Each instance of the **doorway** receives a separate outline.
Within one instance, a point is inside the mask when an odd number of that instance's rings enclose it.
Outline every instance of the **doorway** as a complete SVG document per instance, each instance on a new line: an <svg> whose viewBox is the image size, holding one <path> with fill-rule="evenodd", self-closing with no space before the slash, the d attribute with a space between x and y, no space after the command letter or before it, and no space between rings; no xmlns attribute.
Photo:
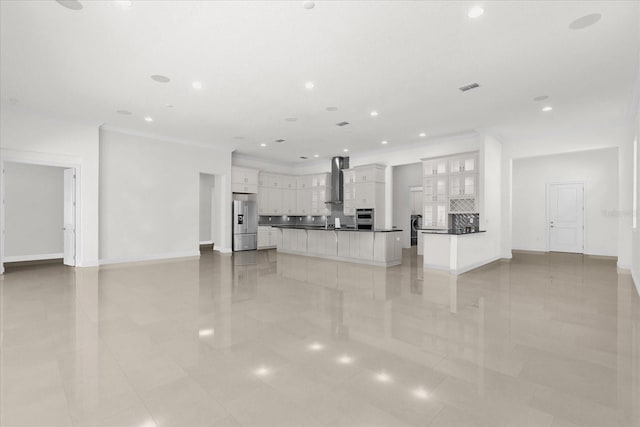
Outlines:
<svg viewBox="0 0 640 427"><path fill-rule="evenodd" d="M0 272L4 272L4 264L8 262L42 262L60 259L65 265L76 266L76 252L78 236L76 232L77 206L77 168L67 166L4 160L2 164L2 185L0 189L2 229L0 240L2 258Z"/></svg>
<svg viewBox="0 0 640 427"><path fill-rule="evenodd" d="M199 242L201 250L212 250L216 240L216 223L215 219L216 205L216 187L215 183L216 179L215 175L200 173L199 195Z"/></svg>
<svg viewBox="0 0 640 427"><path fill-rule="evenodd" d="M547 193L547 204L548 250L555 252L584 253L584 183L558 183L556 184L548 184Z"/></svg>

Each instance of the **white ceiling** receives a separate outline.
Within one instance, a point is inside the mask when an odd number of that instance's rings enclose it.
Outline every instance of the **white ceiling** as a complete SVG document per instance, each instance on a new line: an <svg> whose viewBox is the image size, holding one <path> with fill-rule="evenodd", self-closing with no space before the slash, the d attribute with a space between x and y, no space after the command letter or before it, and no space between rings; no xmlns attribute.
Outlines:
<svg viewBox="0 0 640 427"><path fill-rule="evenodd" d="M300 162L298 156L332 156L349 147L350 155L382 148L380 141L389 140L388 148L421 143L420 131L432 136L485 128L512 130L516 126L541 129L585 123L621 121L630 104L640 45L640 2L595 1L481 2L487 12L476 21L467 17L468 9L479 2L317 1L315 9L305 10L302 1L133 1L133 6L125 9L110 1L83 1L83 10L66 9L54 1L1 1L1 102L79 119L233 149L240 153L287 162ZM601 21L583 30L570 30L569 23L590 13L602 13ZM156 73L172 78L169 84L156 83L149 78ZM458 87L477 81L481 87L465 94ZM190 87L195 79L204 83L201 92ZM313 91L303 88L306 81L316 82ZM538 95L549 95L548 101L533 102ZM547 103L555 109L549 113L539 111ZM131 110L132 116L118 115L115 110ZM343 120L352 123L344 128L334 124ZM142 120L147 115L153 117L153 124ZM373 110L380 112L378 118L368 115ZM338 107L338 111L328 112L325 107Z"/></svg>

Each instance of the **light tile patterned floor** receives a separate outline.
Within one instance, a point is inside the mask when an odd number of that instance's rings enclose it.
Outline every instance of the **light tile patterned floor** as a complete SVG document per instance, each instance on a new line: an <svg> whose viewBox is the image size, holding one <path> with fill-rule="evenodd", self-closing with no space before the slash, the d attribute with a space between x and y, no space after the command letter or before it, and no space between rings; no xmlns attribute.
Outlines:
<svg viewBox="0 0 640 427"><path fill-rule="evenodd" d="M516 254L511 262L500 262L455 278L423 271L414 250L405 250L403 265L387 269L279 254L272 250L225 255L209 252L198 259L76 270L58 265L9 269L0 282L0 393L0 423L3 427L34 426L181 426L640 426L640 301L629 275L617 273L614 261L566 254Z"/></svg>

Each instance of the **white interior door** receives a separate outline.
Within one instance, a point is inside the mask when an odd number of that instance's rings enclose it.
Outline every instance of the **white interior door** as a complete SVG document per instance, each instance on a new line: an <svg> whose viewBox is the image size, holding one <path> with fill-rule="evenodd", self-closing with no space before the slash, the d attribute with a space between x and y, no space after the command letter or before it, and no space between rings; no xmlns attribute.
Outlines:
<svg viewBox="0 0 640 427"><path fill-rule="evenodd" d="M75 203L76 199L75 190L75 169L64 169L64 223L63 227L64 243L64 255L63 264L70 266L75 266Z"/></svg>
<svg viewBox="0 0 640 427"><path fill-rule="evenodd" d="M584 184L550 184L548 190L548 223L549 251L579 253L584 253Z"/></svg>

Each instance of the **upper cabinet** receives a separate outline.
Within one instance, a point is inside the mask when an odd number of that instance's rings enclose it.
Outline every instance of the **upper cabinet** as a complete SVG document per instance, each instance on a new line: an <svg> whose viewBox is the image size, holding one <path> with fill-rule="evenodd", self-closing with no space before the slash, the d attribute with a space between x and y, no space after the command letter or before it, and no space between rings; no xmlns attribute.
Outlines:
<svg viewBox="0 0 640 427"><path fill-rule="evenodd" d="M478 153L473 152L444 157L423 159L423 173L424 177L423 184L423 226L429 227L448 228L448 214L477 213L479 208L478 191L478 176L479 172Z"/></svg>
<svg viewBox="0 0 640 427"><path fill-rule="evenodd" d="M449 173L453 174L456 173L462 173L477 172L478 164L478 158L477 154L473 153L468 154L454 157L449 160Z"/></svg>
<svg viewBox="0 0 640 427"><path fill-rule="evenodd" d="M247 168L233 166L231 176L232 192L241 193L258 193L258 170Z"/></svg>
<svg viewBox="0 0 640 427"><path fill-rule="evenodd" d="M374 228L384 228L385 224L384 218L385 210L385 165L374 164L370 165L365 165L343 170L344 190L343 212L347 216L355 215L356 209L365 208L372 208L375 210L374 217Z"/></svg>
<svg viewBox="0 0 640 427"><path fill-rule="evenodd" d="M444 175L448 173L449 166L449 162L447 158L442 158L438 159L428 159L423 161L423 168L424 176Z"/></svg>

